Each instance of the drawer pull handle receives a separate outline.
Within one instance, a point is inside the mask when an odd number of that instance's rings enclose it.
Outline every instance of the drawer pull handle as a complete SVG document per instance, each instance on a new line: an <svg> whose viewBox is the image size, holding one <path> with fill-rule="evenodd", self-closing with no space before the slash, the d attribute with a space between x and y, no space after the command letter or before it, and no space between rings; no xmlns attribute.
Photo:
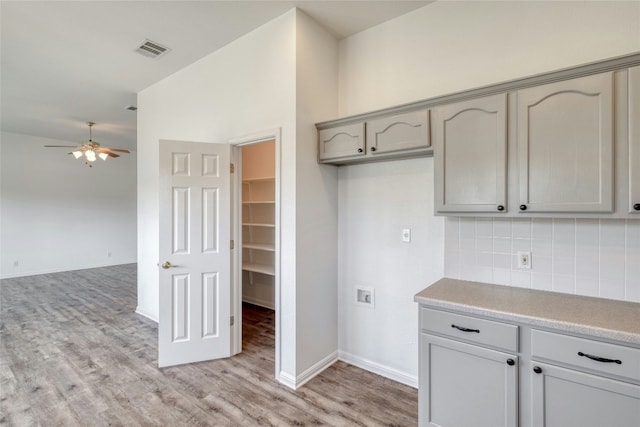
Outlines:
<svg viewBox="0 0 640 427"><path fill-rule="evenodd" d="M480 330L478 329L471 329L463 327L458 326L454 324L452 324L451 327L459 330L463 332L471 332L480 333Z"/></svg>
<svg viewBox="0 0 640 427"><path fill-rule="evenodd" d="M592 360L605 363L611 363L622 364L622 361L617 359L612 359L604 358L587 354L586 354L582 352L577 352L578 356L582 357L586 357Z"/></svg>

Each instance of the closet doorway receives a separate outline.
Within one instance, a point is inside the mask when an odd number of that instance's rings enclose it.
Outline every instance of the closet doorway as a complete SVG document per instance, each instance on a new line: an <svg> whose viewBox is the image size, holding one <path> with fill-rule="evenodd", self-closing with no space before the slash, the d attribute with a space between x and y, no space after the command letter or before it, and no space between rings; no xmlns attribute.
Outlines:
<svg viewBox="0 0 640 427"><path fill-rule="evenodd" d="M241 269L239 277L241 286L242 336L242 352L255 354L257 359L265 362L264 368L270 370L277 366L276 349L276 316L277 278L278 244L277 235L278 202L276 180L276 140L268 140L241 145L237 147L238 152L236 157L240 164L239 176L241 192L239 196L241 203L240 227Z"/></svg>

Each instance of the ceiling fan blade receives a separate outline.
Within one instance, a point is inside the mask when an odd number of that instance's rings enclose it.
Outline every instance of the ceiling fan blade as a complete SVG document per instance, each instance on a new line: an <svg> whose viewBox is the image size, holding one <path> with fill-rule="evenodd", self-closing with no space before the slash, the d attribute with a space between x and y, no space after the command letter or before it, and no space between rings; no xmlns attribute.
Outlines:
<svg viewBox="0 0 640 427"><path fill-rule="evenodd" d="M104 148L113 151L117 152L130 153L130 151L125 149L114 148L110 147L102 147Z"/></svg>
<svg viewBox="0 0 640 427"><path fill-rule="evenodd" d="M46 145L43 147L52 148L63 148L61 147L68 148L76 148L79 146L61 145Z"/></svg>
<svg viewBox="0 0 640 427"><path fill-rule="evenodd" d="M105 154L109 155L108 156L116 158L121 156L120 155L113 153L109 153L111 152Z"/></svg>

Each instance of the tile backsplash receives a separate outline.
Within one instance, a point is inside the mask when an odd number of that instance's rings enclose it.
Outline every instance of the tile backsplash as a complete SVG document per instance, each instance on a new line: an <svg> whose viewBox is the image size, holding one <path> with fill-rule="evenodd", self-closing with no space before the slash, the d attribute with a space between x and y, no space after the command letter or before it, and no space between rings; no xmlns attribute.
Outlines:
<svg viewBox="0 0 640 427"><path fill-rule="evenodd" d="M629 301L640 302L640 220L570 219L550 219L546 218L522 219L447 217L445 221L445 277L582 295ZM531 270L518 268L517 255L519 251L531 252Z"/></svg>

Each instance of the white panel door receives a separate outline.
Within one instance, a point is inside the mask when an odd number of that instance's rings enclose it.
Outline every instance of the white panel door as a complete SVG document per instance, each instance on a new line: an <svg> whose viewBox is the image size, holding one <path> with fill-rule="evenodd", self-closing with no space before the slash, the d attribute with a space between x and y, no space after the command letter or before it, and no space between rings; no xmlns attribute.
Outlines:
<svg viewBox="0 0 640 427"><path fill-rule="evenodd" d="M159 349L158 365L162 367L231 356L230 304L231 286L231 264L230 235L231 225L230 186L230 146L226 144L216 144L170 141L160 141L160 155L159 198L160 202L159 233L160 250L159 329L158 333Z"/></svg>

